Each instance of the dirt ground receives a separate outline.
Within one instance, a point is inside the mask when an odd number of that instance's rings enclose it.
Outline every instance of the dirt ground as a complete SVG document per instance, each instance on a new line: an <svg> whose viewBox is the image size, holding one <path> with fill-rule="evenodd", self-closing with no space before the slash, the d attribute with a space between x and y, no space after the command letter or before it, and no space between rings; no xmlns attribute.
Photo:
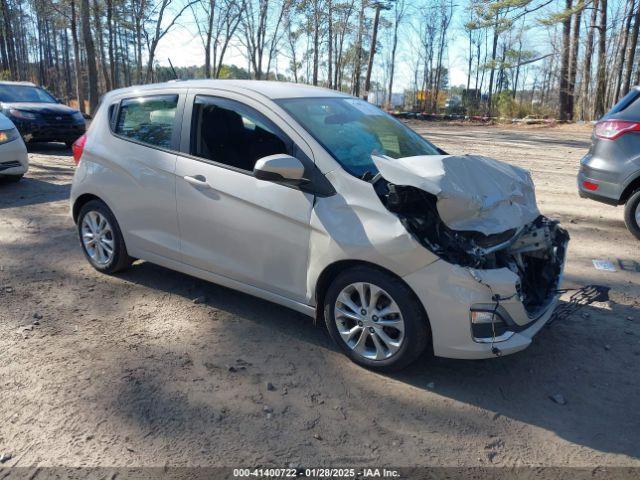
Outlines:
<svg viewBox="0 0 640 480"><path fill-rule="evenodd" d="M610 285L612 301L593 305L541 331L527 351L483 362L425 358L400 374L378 375L353 365L335 349L326 333L304 316L275 305L141 261L113 278L96 273L83 258L68 211L68 198L74 167L69 152L57 146L39 147L30 154L31 169L22 183L0 187L0 454L12 455L2 466L289 466L640 466L640 273L597 271L592 264L592 258L639 260L639 244L625 229L620 209L577 198L575 179L580 158L588 148L590 131L587 127L532 128L455 126L415 123L413 127L450 153L480 153L532 169L542 213L561 220L572 236L564 286ZM563 406L548 398L558 393L567 400Z"/></svg>

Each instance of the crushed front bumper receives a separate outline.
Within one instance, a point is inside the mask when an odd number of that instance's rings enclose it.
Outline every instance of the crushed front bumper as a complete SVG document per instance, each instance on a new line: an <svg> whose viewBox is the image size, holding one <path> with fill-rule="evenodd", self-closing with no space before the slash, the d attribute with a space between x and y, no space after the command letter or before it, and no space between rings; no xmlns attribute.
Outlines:
<svg viewBox="0 0 640 480"><path fill-rule="evenodd" d="M533 294L523 287L523 282L531 282L531 277L524 273L516 274L511 268L476 269L439 260L418 271L403 277L422 302L430 322L434 352L437 356L466 359L489 358L498 355L514 353L527 347L531 342L533 337L551 317L557 304L559 296L557 290L562 280L568 237L565 231L557 227L559 232L554 248L555 261L544 264L542 276L538 281L547 288L547 294L533 305L525 299ZM488 329L478 328L476 312L483 312L500 319L499 331L494 324ZM545 265L555 266L552 280ZM482 330L486 333L477 335Z"/></svg>
<svg viewBox="0 0 640 480"><path fill-rule="evenodd" d="M465 359L477 359L495 357L491 343L474 341L471 329L470 316L471 309L482 305L494 308L496 303L492 297L497 294L509 300L500 300L500 307L506 312L516 328L511 329L507 339L492 344L503 354L509 354L525 349L531 342L532 338L550 318L558 301L559 295L553 295L546 306L534 318L530 317L518 295L519 277L507 268L491 270L474 270L475 279L469 268L457 266L441 261L437 261L421 270L403 278L418 296L425 308L430 323L435 356Z"/></svg>
<svg viewBox="0 0 640 480"><path fill-rule="evenodd" d="M76 123L71 120L67 119L57 122L40 119L31 121L17 120L12 118L16 126L20 132L25 142L47 142L51 141L68 142L72 142L76 140L86 132L86 126L84 122L80 123Z"/></svg>

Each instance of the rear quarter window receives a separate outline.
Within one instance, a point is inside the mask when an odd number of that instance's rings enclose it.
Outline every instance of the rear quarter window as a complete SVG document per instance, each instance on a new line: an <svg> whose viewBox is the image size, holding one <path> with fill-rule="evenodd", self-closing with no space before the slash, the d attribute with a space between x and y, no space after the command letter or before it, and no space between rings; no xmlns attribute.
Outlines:
<svg viewBox="0 0 640 480"><path fill-rule="evenodd" d="M178 100L178 95L161 95L157 96L140 97L133 99L125 99L121 101L114 131L118 135L147 145L170 149L172 145L172 139Z"/></svg>
<svg viewBox="0 0 640 480"><path fill-rule="evenodd" d="M604 119L614 116L617 118L630 118L636 119L640 118L640 90L636 89L632 90L626 95L605 115Z"/></svg>

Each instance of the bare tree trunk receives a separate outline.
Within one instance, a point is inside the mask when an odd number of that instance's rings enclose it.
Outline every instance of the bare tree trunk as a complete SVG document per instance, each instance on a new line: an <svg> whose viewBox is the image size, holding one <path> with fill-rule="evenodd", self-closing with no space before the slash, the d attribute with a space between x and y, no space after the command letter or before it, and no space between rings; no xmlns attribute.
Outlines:
<svg viewBox="0 0 640 480"><path fill-rule="evenodd" d="M209 0L209 13L206 34L206 39L204 48L205 50L205 64L204 68L205 72L205 78L211 78L212 74L212 65L211 58L213 26L214 21L215 9L215 0Z"/></svg>
<svg viewBox="0 0 640 480"><path fill-rule="evenodd" d="M615 103L620 99L621 95L620 96L623 79L623 72L629 39L633 15L635 4L635 0L629 0L628 5L629 5L629 9L622 34L623 36L623 40L620 52L619 59L617 66L617 76L615 90L613 96L613 102Z"/></svg>
<svg viewBox="0 0 640 480"><path fill-rule="evenodd" d="M65 77L65 101L68 103L72 95L72 86L71 71L69 51L70 51L67 30L66 28L63 28L62 31L63 54L63 58Z"/></svg>
<svg viewBox="0 0 640 480"><path fill-rule="evenodd" d="M577 10L574 14L572 30L572 37L569 69L568 98L567 111L570 115L570 119L574 118L575 97L576 91L577 64L580 44L579 42L580 36L582 13L584 9L584 0L579 0Z"/></svg>
<svg viewBox="0 0 640 480"><path fill-rule="evenodd" d="M391 54L388 90L388 96L387 103L390 108L392 108L392 98L394 78L399 29L400 24L404 16L405 10L405 5L404 0L398 0L394 6L395 17L394 19L393 34Z"/></svg>
<svg viewBox="0 0 640 480"><path fill-rule="evenodd" d="M599 31L598 54L598 58L597 81L595 98L594 117L598 120L605 112L606 77L606 43L607 21L607 0L601 0L600 5L600 20Z"/></svg>
<svg viewBox="0 0 640 480"><path fill-rule="evenodd" d="M320 18L320 7L317 0L313 2L313 57L312 80L312 84L317 87L318 84L319 55Z"/></svg>
<svg viewBox="0 0 640 480"><path fill-rule="evenodd" d="M111 88L117 88L115 76L116 64L116 60L114 57L114 46L113 23L113 0L105 0L106 9L107 39L107 50L109 66L109 76Z"/></svg>
<svg viewBox="0 0 640 480"><path fill-rule="evenodd" d="M225 36L218 57L217 61L217 65L215 65L214 77L219 78L220 73L223 63L227 48L235 33L238 27L241 20L241 12L239 11L231 17L227 19L225 27Z"/></svg>
<svg viewBox="0 0 640 480"><path fill-rule="evenodd" d="M327 63L328 67L327 78L327 87L332 89L332 79L333 71L332 73L333 63L333 5L332 0L328 0L328 42Z"/></svg>
<svg viewBox="0 0 640 480"><path fill-rule="evenodd" d="M591 87L591 77L593 50L594 35L596 27L597 16L599 9L599 0L594 0L591 6L592 9L586 43L582 77L581 108L581 114L580 118L583 120L587 119L587 112L590 112L589 102Z"/></svg>
<svg viewBox="0 0 640 480"><path fill-rule="evenodd" d="M97 74L96 55L91 30L90 13L89 0L81 0L81 16L83 41L87 57L88 87L89 113L93 114L98 104L98 81Z"/></svg>
<svg viewBox="0 0 640 480"><path fill-rule="evenodd" d="M76 94L80 111L84 113L85 112L84 93L84 87L82 75L82 66L80 56L80 52L77 28L77 21L75 0L70 0L71 14L71 24L72 40L74 52L74 62L76 81Z"/></svg>
<svg viewBox="0 0 640 480"><path fill-rule="evenodd" d="M638 37L640 26L640 0L636 6L634 23L627 51L626 67L624 77L624 84L622 90L622 95L626 95L630 89L630 85L635 56L638 43ZM640 67L637 67L639 73L640 71ZM635 83L639 83L637 79Z"/></svg>
<svg viewBox="0 0 640 480"><path fill-rule="evenodd" d="M361 6L359 16L357 36L356 45L355 62L353 71L352 86L351 90L353 95L357 97L360 95L360 81L362 57L362 41L363 37L365 8L367 0L361 0Z"/></svg>
<svg viewBox="0 0 640 480"><path fill-rule="evenodd" d="M136 83L142 83L142 21L142 17L144 14L145 0L138 0L139 3L134 3L138 8L134 10L134 20L136 51Z"/></svg>
<svg viewBox="0 0 640 480"><path fill-rule="evenodd" d="M376 52L377 38L380 14L382 4L379 2L374 5L375 11L372 36L369 55L367 71L365 79L364 92L363 100L367 100L370 88L371 76L374 63L374 57Z"/></svg>
<svg viewBox="0 0 640 480"><path fill-rule="evenodd" d="M7 59L11 77L16 79L20 78L17 66L17 60L15 48L15 41L12 26L11 17L8 5L7 0L0 0L0 7L2 8L2 12L4 23L4 29L7 53Z"/></svg>
<svg viewBox="0 0 640 480"><path fill-rule="evenodd" d="M566 0L565 7L565 17L562 23L563 28L562 39L561 64L560 71L559 104L559 121L565 121L571 118L571 114L568 110L569 71L571 32L571 16L568 12L572 10L572 0Z"/></svg>
<svg viewBox="0 0 640 480"><path fill-rule="evenodd" d="M103 38L103 32L101 18L102 13L100 10L97 0L93 0L95 27L100 55L100 62L106 90L109 91L112 89L109 71L107 64Z"/></svg>
<svg viewBox="0 0 640 480"><path fill-rule="evenodd" d="M492 50L491 59L491 64L489 80L488 95L488 110L490 115L492 110L493 88L494 84L495 66L495 62L497 54L498 36L499 35L498 28L498 13L496 13L495 18L495 22L493 34Z"/></svg>
<svg viewBox="0 0 640 480"><path fill-rule="evenodd" d="M522 30L519 39L518 54L516 68L515 78L513 84L512 92L512 97L514 100L516 99L517 91L520 79L521 64L522 56ZM526 83L526 77L525 79L525 85Z"/></svg>
<svg viewBox="0 0 640 480"><path fill-rule="evenodd" d="M441 13L440 38L436 70L435 87L435 94L433 100L433 106L436 113L438 112L439 108L438 101L442 80L442 72L443 68L442 63L444 50L446 43L446 36L451 18L451 14L448 14L447 10L443 8ZM453 6L450 7L453 11Z"/></svg>

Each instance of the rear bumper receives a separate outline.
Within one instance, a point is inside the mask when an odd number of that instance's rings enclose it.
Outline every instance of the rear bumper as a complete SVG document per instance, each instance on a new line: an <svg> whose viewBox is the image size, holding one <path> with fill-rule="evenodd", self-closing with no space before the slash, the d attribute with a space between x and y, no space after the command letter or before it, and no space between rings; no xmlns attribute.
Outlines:
<svg viewBox="0 0 640 480"><path fill-rule="evenodd" d="M620 172L608 170L599 167L607 165L608 162L594 157L589 153L582 158L577 180L578 186L578 190L580 197L594 200L611 205L618 205L623 191L623 177ZM585 183L597 185L597 190L592 190L585 187Z"/></svg>
<svg viewBox="0 0 640 480"><path fill-rule="evenodd" d="M11 175L20 175L25 174L28 170L28 157L26 148L21 138L18 138L5 144L0 145L0 176Z"/></svg>

